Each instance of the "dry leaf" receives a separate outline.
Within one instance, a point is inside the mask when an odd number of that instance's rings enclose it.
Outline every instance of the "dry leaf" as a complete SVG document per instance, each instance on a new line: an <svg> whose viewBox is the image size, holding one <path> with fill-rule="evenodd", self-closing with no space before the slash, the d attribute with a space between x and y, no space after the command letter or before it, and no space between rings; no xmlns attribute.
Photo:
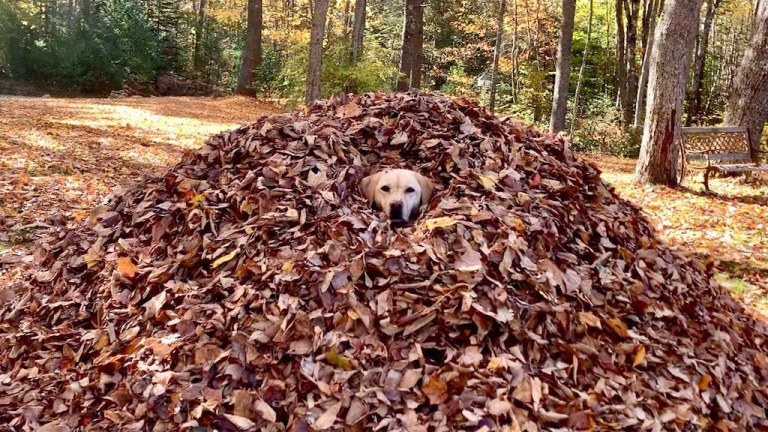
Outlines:
<svg viewBox="0 0 768 432"><path fill-rule="evenodd" d="M230 422L235 426L241 430L246 430L250 429L255 428L256 424L252 421L246 418L234 415L224 414L223 416Z"/></svg>
<svg viewBox="0 0 768 432"><path fill-rule="evenodd" d="M138 269L132 262L131 258L127 257L122 257L118 259L117 271L123 276L129 279L134 279L138 271Z"/></svg>
<svg viewBox="0 0 768 432"><path fill-rule="evenodd" d="M427 378L426 381L422 387L422 390L429 399L430 404L437 405L441 404L448 399L448 389L446 384L439 375L434 375Z"/></svg>
<svg viewBox="0 0 768 432"><path fill-rule="evenodd" d="M339 401L326 410L312 425L315 430L325 430L331 427L335 422L342 405L342 401Z"/></svg>
<svg viewBox="0 0 768 432"><path fill-rule="evenodd" d="M643 345L639 345L636 351L632 366L635 367L639 365L645 360L646 350L644 346Z"/></svg>

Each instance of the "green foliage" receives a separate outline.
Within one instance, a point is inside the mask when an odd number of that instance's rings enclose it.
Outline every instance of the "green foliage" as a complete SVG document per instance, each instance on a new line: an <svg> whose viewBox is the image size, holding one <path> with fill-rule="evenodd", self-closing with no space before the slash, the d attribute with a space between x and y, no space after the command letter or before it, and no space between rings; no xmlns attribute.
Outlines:
<svg viewBox="0 0 768 432"><path fill-rule="evenodd" d="M619 125L620 114L611 97L594 96L585 106L576 125L577 127L573 138L572 149L579 151L596 152L627 157L637 157L639 153L641 134L637 131L623 129Z"/></svg>
<svg viewBox="0 0 768 432"><path fill-rule="evenodd" d="M115 87L131 76L146 78L152 77L159 64L159 48L151 31L150 24L136 0L108 0L100 3L99 11L87 16L81 14L74 16L40 17L5 0L0 1L0 21L5 31L0 34L0 52L6 53L2 59L3 68L9 77L44 83L67 91L91 93L103 92ZM46 31L46 21L55 19L61 21L56 31Z"/></svg>

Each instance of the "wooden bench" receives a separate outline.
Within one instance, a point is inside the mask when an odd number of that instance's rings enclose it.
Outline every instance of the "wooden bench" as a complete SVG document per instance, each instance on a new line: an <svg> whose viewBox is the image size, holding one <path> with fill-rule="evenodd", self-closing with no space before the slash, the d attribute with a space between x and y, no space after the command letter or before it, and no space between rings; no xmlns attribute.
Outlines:
<svg viewBox="0 0 768 432"><path fill-rule="evenodd" d="M762 166L758 165L757 157L752 155L750 144L750 137L747 127L683 127L681 131L682 140L681 145L682 152L678 172L681 184L688 169L704 170L704 188L709 191L709 175L714 172L730 173L749 172L768 172L768 166Z"/></svg>

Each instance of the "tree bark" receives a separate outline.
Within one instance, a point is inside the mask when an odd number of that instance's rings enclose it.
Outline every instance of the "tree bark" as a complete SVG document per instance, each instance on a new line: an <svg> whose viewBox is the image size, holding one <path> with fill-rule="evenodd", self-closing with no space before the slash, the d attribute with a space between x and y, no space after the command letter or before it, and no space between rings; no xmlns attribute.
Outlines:
<svg viewBox="0 0 768 432"><path fill-rule="evenodd" d="M242 63L235 92L242 95L254 95L255 91L253 87L257 71L261 63L262 51L263 9L262 0L248 0L247 11L247 22L246 35Z"/></svg>
<svg viewBox="0 0 768 432"><path fill-rule="evenodd" d="M404 9L404 18L400 68L400 75L397 84L397 91L403 92L413 88L419 88L421 71L423 40L423 15L422 11L421 0L405 0Z"/></svg>
<svg viewBox="0 0 768 432"><path fill-rule="evenodd" d="M329 6L329 0L315 0L312 16L309 51L307 74L307 86L305 96L305 102L308 104L320 98L322 94L321 89L322 66L323 54L323 43Z"/></svg>
<svg viewBox="0 0 768 432"><path fill-rule="evenodd" d="M616 106L623 110L624 108L623 104L625 100L626 78L626 57L625 44L623 0L615 0L616 18L616 77L616 88L617 92L616 99Z"/></svg>
<svg viewBox="0 0 768 432"><path fill-rule="evenodd" d="M557 133L565 129L566 123L567 104L570 75L572 51L572 47L575 13L575 0L562 0L562 7L563 18L561 24L557 58L555 85L552 110L550 121L550 132Z"/></svg>
<svg viewBox="0 0 768 432"><path fill-rule="evenodd" d="M518 17L517 0L512 0L513 20L513 29L511 53L512 65L512 101L516 104L518 100L517 93L518 95L519 74L518 51Z"/></svg>
<svg viewBox="0 0 768 432"><path fill-rule="evenodd" d="M676 160L679 145L681 109L687 77L691 63L693 46L698 27L700 11L703 0L667 0L657 29L651 57L646 115L639 159L634 174L633 182L637 184L652 183L657 184L676 185Z"/></svg>
<svg viewBox="0 0 768 432"><path fill-rule="evenodd" d="M411 72L411 83L410 87L413 89L420 89L421 85L423 62L423 54L424 32L423 17L424 7L421 0L417 2L417 7L415 8L416 34L413 42L414 44L414 54Z"/></svg>
<svg viewBox="0 0 768 432"><path fill-rule="evenodd" d="M570 132L571 136L573 134L578 117L579 100L589 51L589 47L591 42L593 17L593 0L589 0L589 11L586 44L582 54L582 62L579 71L576 88L574 99L573 115Z"/></svg>
<svg viewBox="0 0 768 432"><path fill-rule="evenodd" d="M726 124L747 127L749 131L753 158L757 157L757 152L760 148L762 133L765 123L768 118L768 2L763 1L758 6L755 18L755 30L735 79L725 118Z"/></svg>
<svg viewBox="0 0 768 432"><path fill-rule="evenodd" d="M196 25L195 29L195 33L193 57L193 64L196 71L200 71L202 67L201 49L203 32L205 20L206 8L206 0L200 0Z"/></svg>
<svg viewBox="0 0 768 432"><path fill-rule="evenodd" d="M641 73L638 84L638 88L634 113L633 128L639 128L644 116L648 77L650 68L650 61L653 50L653 46L655 41L655 31L657 18L661 9L661 2L655 2L651 1L649 5L653 8L649 11L648 31L645 51L642 66Z"/></svg>
<svg viewBox="0 0 768 432"><path fill-rule="evenodd" d="M501 0L497 17L497 25L496 40L494 54L492 71L490 97L489 106L492 113L495 112L495 108L497 89L498 73L498 69L501 50L503 37L504 23L504 17L506 9L506 0Z"/></svg>
<svg viewBox="0 0 768 432"><path fill-rule="evenodd" d="M352 61L355 62L359 61L362 55L363 48L366 14L366 0L356 0L354 9L354 13L352 35L352 42L351 51Z"/></svg>
<svg viewBox="0 0 768 432"><path fill-rule="evenodd" d="M722 0L707 0L707 7L702 30L697 40L695 52L692 80L690 92L688 96L688 111L686 121L686 126L692 125L698 118L702 110L702 95L703 83L705 76L705 65L708 52L710 35L717 9Z"/></svg>
<svg viewBox="0 0 768 432"><path fill-rule="evenodd" d="M637 58L637 27L640 5L639 0L630 0L625 4L626 20L626 76L624 98L623 119L624 126L627 127L632 124L637 92L638 78L636 56Z"/></svg>

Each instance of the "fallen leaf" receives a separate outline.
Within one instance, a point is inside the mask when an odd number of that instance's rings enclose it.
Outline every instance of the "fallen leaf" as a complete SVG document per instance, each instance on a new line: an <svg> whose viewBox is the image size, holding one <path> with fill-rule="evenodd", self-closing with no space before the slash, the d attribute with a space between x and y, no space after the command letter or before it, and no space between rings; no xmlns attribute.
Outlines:
<svg viewBox="0 0 768 432"><path fill-rule="evenodd" d="M127 257L120 257L118 260L117 271L123 276L129 279L134 279L138 271L138 269L132 262L131 258Z"/></svg>
<svg viewBox="0 0 768 432"><path fill-rule="evenodd" d="M646 350L644 346L643 345L639 345L635 353L635 355L632 366L635 367L639 365L645 360Z"/></svg>
<svg viewBox="0 0 768 432"><path fill-rule="evenodd" d="M435 405L443 404L448 398L448 388L446 384L439 375L428 376L422 388L422 390L429 399L430 404Z"/></svg>
<svg viewBox="0 0 768 432"><path fill-rule="evenodd" d="M242 430L246 430L250 429L255 428L256 424L252 421L246 418L234 415L228 414L224 414L223 416L236 427Z"/></svg>
<svg viewBox="0 0 768 432"><path fill-rule="evenodd" d="M312 425L314 429L319 430L325 430L331 427L335 423L338 414L342 406L342 402L339 401L326 410Z"/></svg>

